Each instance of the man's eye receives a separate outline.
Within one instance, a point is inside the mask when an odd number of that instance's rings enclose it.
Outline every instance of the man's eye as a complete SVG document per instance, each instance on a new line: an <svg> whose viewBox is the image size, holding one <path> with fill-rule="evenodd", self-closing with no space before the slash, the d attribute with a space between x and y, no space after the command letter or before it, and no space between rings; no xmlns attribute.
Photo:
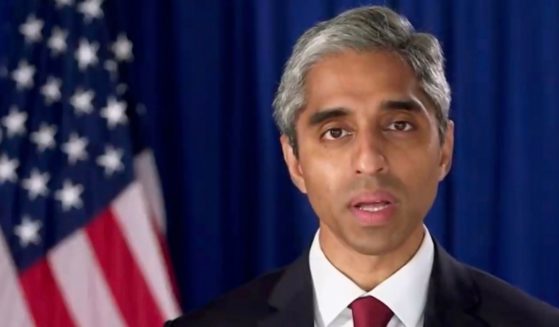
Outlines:
<svg viewBox="0 0 559 327"><path fill-rule="evenodd" d="M400 131L409 131L413 129L413 125L406 121L397 121L392 123L391 123L388 128L389 130Z"/></svg>
<svg viewBox="0 0 559 327"><path fill-rule="evenodd" d="M323 135L323 139L324 138L328 140L333 140L341 138L346 136L350 134L349 133L347 130L340 128L330 128L332 129L328 129Z"/></svg>

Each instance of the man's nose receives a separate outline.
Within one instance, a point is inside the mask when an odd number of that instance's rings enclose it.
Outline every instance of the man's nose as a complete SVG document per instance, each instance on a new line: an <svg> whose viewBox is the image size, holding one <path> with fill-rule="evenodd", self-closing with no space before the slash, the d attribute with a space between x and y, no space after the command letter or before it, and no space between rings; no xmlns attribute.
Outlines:
<svg viewBox="0 0 559 327"><path fill-rule="evenodd" d="M355 173L362 175L372 175L388 172L388 164L386 156L384 152L384 144L380 135L374 135L371 133L365 133L367 134L358 135L355 140L355 145L354 158L353 158Z"/></svg>

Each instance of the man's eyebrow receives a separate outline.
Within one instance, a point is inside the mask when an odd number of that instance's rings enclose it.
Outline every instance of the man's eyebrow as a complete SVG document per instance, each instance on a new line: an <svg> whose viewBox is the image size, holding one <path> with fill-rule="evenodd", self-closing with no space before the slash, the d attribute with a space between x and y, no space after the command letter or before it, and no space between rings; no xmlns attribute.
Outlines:
<svg viewBox="0 0 559 327"><path fill-rule="evenodd" d="M403 110L408 111L419 112L423 111L421 104L414 100L409 99L411 100L389 100L385 101L381 104L381 108L385 110Z"/></svg>
<svg viewBox="0 0 559 327"><path fill-rule="evenodd" d="M349 111L347 109L340 107L336 107L338 108L332 108L321 110L312 114L309 118L308 121L308 125L310 126L314 126L319 124L330 119L349 115Z"/></svg>

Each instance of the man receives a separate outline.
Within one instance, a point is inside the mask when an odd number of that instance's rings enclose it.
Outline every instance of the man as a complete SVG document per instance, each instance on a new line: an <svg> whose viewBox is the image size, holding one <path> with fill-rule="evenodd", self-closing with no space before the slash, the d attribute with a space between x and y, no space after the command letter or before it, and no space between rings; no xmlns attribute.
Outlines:
<svg viewBox="0 0 559 327"><path fill-rule="evenodd" d="M168 323L169 326L406 326L559 326L559 310L535 299L492 276L456 261L433 241L423 221L435 198L439 182L450 172L453 147L453 122L448 119L450 92L443 70L443 58L439 44L432 35L415 32L408 20L383 7L365 7L351 10L311 28L299 39L287 64L274 103L274 115L282 135L280 140L286 163L294 185L307 196L319 220L319 229L309 250L290 266L263 276L215 301L203 309Z"/></svg>

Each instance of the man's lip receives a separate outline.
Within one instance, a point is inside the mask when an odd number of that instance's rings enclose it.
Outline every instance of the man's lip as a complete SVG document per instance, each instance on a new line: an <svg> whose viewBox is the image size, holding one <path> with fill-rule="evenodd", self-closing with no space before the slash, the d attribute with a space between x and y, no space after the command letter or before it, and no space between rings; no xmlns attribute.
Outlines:
<svg viewBox="0 0 559 327"><path fill-rule="evenodd" d="M379 227L389 223L396 211L397 199L392 193L382 190L378 190L373 192L362 192L352 198L349 204L349 209L352 215L361 226L372 227L376 226Z"/></svg>
<svg viewBox="0 0 559 327"><path fill-rule="evenodd" d="M350 207L356 207L364 205L368 205L382 203L395 204L397 201L396 197L388 191L377 191L371 192L362 193L352 198L349 204Z"/></svg>

